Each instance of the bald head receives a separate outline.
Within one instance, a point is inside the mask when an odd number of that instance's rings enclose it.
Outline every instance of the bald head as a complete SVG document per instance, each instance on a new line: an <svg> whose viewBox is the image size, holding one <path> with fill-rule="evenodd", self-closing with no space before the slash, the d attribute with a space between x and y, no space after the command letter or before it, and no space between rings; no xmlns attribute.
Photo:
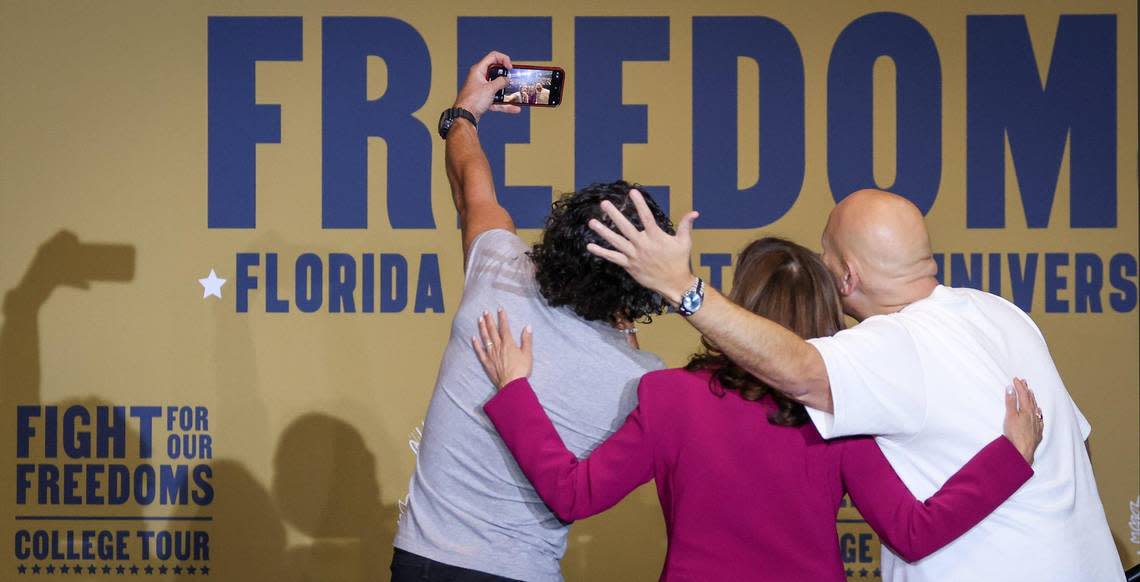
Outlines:
<svg viewBox="0 0 1140 582"><path fill-rule="evenodd" d="M889 313L928 295L937 283L934 277L937 268L933 261L930 241L922 214L916 206L902 196L879 190L868 189L858 191L848 196L833 209L823 235L825 258L834 274L841 278L840 285L846 299L845 306L850 314L860 319L879 313Z"/></svg>

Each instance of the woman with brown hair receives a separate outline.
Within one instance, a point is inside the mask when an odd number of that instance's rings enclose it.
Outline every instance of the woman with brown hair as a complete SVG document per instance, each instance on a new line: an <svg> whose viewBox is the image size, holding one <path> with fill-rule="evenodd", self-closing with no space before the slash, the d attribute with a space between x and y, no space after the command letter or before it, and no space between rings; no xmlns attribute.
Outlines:
<svg viewBox="0 0 1140 582"><path fill-rule="evenodd" d="M725 358L708 340L685 368L653 372L641 378L638 406L619 429L585 459L579 460L567 450L527 381L531 365L529 350L516 346L504 313L500 311L498 325L488 313L480 322L481 338L472 338L481 363L500 391L483 408L545 503L561 520L572 521L606 510L648 479L655 479L670 541L661 580L845 580L834 520L846 492L882 540L908 561L918 560L949 543L983 519L1031 477L1033 452L1042 437L1032 394L1020 379L1006 393L1005 435L996 437L925 502L917 501L895 473L871 437L824 441L808 420L803 406L782 396ZM778 238L764 238L749 245L738 257L730 299L742 306L781 324L805 338L832 335L844 327L838 295L828 271L813 251Z"/></svg>

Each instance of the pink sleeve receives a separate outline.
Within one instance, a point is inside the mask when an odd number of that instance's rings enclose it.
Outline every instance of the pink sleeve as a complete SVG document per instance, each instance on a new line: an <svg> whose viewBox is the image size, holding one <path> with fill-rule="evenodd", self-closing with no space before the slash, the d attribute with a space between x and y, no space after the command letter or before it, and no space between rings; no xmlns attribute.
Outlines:
<svg viewBox="0 0 1140 582"><path fill-rule="evenodd" d="M1033 471L1010 441L1001 435L978 452L967 464L944 483L940 490L924 502L918 501L897 475L873 439L861 438L843 443L842 479L845 487L864 518L894 552L908 562L920 560L951 542L984 519L1033 475Z"/></svg>
<svg viewBox="0 0 1140 582"><path fill-rule="evenodd" d="M652 456L641 406L632 411L622 426L584 460L579 460L566 448L526 379L522 378L507 385L484 405L484 410L524 473L548 507L563 521L572 521L605 511L652 477Z"/></svg>

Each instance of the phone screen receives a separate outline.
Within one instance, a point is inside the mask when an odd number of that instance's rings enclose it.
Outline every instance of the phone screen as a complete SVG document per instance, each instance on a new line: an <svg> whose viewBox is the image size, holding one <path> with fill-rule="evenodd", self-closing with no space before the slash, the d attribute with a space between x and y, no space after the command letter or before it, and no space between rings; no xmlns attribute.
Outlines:
<svg viewBox="0 0 1140 582"><path fill-rule="evenodd" d="M539 106L557 106L561 100L564 75L563 69L553 68L532 68L524 66L516 66L508 72L508 86L495 96L495 101L509 104Z"/></svg>

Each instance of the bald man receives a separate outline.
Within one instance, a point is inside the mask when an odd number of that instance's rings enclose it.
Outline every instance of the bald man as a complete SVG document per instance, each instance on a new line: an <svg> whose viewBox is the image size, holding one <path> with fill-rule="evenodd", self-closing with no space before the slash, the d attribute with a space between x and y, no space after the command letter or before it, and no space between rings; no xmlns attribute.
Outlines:
<svg viewBox="0 0 1140 582"><path fill-rule="evenodd" d="M652 227L640 232L618 213L602 205L622 234L593 221L590 226L612 245L612 250L591 245L590 251L623 267L641 284L667 298L690 323L751 374L808 407L809 415L822 437L873 435L892 465L917 498L928 498L968 459L1002 431L1003 388L1013 376L1027 378L1043 412L1044 436L1033 465L1035 476L981 524L930 557L907 564L884 546L882 564L884 581L1124 580L1123 570L1110 535L1085 446L1090 428L1063 385L1041 332L1023 311L1000 297L977 290L940 286L922 213L903 197L875 189L852 193L833 209L822 237L823 260L836 279L845 312L861 323L832 337L806 341L776 324L736 306L692 274L690 267L692 212L683 218L674 237Z"/></svg>

